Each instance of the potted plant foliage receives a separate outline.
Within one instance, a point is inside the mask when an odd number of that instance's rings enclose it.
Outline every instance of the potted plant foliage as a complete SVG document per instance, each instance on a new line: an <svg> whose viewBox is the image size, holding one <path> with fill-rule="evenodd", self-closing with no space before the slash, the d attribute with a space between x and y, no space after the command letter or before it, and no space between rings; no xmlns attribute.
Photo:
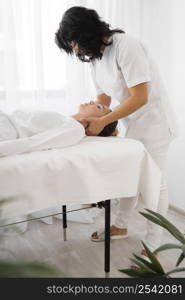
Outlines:
<svg viewBox="0 0 185 300"><path fill-rule="evenodd" d="M185 268L179 268L179 266L185 257L185 235L175 226L164 217L160 214L150 210L146 209L147 213L143 212L139 213L152 222L162 227L168 231L179 243L173 244L171 243L165 244L159 247L153 252L148 248L144 242L142 242L144 248L148 257L149 258L145 259L139 255L133 254L131 261L138 267L134 269L132 268L123 269L119 270L119 271L128 275L131 277L152 278L159 277L164 277L169 278L171 274L185 271ZM180 253L175 264L175 268L167 272L164 269L160 262L154 254L154 253L158 253L162 251L168 250L171 249L179 249Z"/></svg>

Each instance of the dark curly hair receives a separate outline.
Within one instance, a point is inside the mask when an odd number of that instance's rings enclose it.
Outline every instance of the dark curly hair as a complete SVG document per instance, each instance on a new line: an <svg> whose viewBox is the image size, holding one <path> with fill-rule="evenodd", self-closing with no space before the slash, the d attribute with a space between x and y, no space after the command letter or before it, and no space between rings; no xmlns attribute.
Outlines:
<svg viewBox="0 0 185 300"><path fill-rule="evenodd" d="M72 41L75 41L78 45L80 52L77 56L81 61L85 62L89 62L95 59L101 59L102 57L101 49L102 45L108 46L112 44L112 41L108 42L103 41L103 37L109 38L115 33L124 33L124 31L120 29L115 29L111 30L110 25L101 20L98 14L95 10L79 6L75 6L70 8L65 12L61 21L59 25L59 28L55 34L55 41L59 48L64 51L68 54L73 54L73 50L71 44Z"/></svg>
<svg viewBox="0 0 185 300"><path fill-rule="evenodd" d="M106 137L110 136L115 132L118 122L119 121L115 121L105 126L103 130L97 135L99 136Z"/></svg>

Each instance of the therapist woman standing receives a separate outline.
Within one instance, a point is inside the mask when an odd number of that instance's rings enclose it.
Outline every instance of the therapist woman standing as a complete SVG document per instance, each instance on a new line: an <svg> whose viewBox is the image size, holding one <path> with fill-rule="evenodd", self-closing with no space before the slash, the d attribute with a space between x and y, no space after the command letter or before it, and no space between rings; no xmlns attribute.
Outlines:
<svg viewBox="0 0 185 300"><path fill-rule="evenodd" d="M173 140L177 133L175 123L176 121L165 90L156 66L149 54L145 46L138 40L118 29L111 30L109 24L105 23L94 10L83 7L71 7L64 14L58 30L56 34L56 42L59 48L70 54L75 53L82 62L89 62L91 67L92 76L97 93L97 98L96 103L100 103L109 106L111 103L111 99L115 99L120 103L115 110L100 118L94 118L89 120L88 135L98 135L106 125L120 119L126 124L126 132L125 137L138 140L143 143L162 172L162 178L159 201L157 211L164 216L168 209L168 193L166 179L167 155L170 142ZM128 197L120 200L120 206L114 223L111 227L111 239L126 238L128 235L127 229L128 221L132 216L132 210L135 206L138 197ZM145 239L147 245L153 252L160 244L162 232L160 227L152 223L148 223L147 233ZM94 241L100 241L104 240L104 232L97 231L92 234L91 239ZM142 250L141 254L146 256L145 250Z"/></svg>

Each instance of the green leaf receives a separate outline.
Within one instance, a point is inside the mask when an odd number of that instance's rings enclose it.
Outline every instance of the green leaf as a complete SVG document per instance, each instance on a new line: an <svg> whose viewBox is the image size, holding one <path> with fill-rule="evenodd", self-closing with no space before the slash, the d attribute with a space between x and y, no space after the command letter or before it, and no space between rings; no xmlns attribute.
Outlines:
<svg viewBox="0 0 185 300"><path fill-rule="evenodd" d="M172 231L178 236L180 236L178 237L182 239L180 241L183 243L185 243L185 237L183 233L181 232L180 231L177 227L170 222L164 217L160 214L155 212L148 209L145 209L149 212L159 218L159 220L163 222L164 226L165 224L167 228Z"/></svg>
<svg viewBox="0 0 185 300"><path fill-rule="evenodd" d="M139 213L149 220L158 225L165 228L166 230L166 226L155 217L152 216L146 213L140 212Z"/></svg>
<svg viewBox="0 0 185 300"><path fill-rule="evenodd" d="M155 212L148 209L145 210L147 211L158 218L161 223L163 223L163 226L162 227L166 228L172 235L182 243L184 244L185 243L185 239L184 234L183 234L170 222L164 217L160 214Z"/></svg>
<svg viewBox="0 0 185 300"><path fill-rule="evenodd" d="M155 266L152 266L154 265L150 262L139 256L135 254L133 254L136 259L140 261L151 270L151 271L156 272L156 270Z"/></svg>
<svg viewBox="0 0 185 300"><path fill-rule="evenodd" d="M64 277L61 272L48 265L39 263L28 263L16 262L12 262L0 261L0 277L9 278L19 278L30 277L34 278L39 277Z"/></svg>
<svg viewBox="0 0 185 300"><path fill-rule="evenodd" d="M149 249L145 244L146 243L142 242L143 245L148 256L148 257L151 261L153 265L153 267L155 267L156 272L161 274L165 274L165 273L160 263L155 256Z"/></svg>
<svg viewBox="0 0 185 300"><path fill-rule="evenodd" d="M132 258L131 257L131 261L135 263L136 265L140 267L140 270L147 271L147 272L151 272L156 273L154 272L153 272L151 268L150 268L144 263L143 263L136 259Z"/></svg>
<svg viewBox="0 0 185 300"><path fill-rule="evenodd" d="M156 251L153 252L159 252L170 249L181 249L182 246L180 245L174 244L168 243L170 244L165 244L161 246L154 250Z"/></svg>
<svg viewBox="0 0 185 300"><path fill-rule="evenodd" d="M175 269L174 269L166 273L166 275L168 275L174 273L181 272L185 271L185 268L177 268Z"/></svg>
<svg viewBox="0 0 185 300"><path fill-rule="evenodd" d="M181 248L184 254L185 257L185 243L184 246L183 244Z"/></svg>
<svg viewBox="0 0 185 300"><path fill-rule="evenodd" d="M183 260L185 258L184 253L181 253L176 263L176 267L177 265L178 267Z"/></svg>
<svg viewBox="0 0 185 300"><path fill-rule="evenodd" d="M124 269L121 269L123 270L119 270L120 272L125 273L125 274L130 276L133 277L149 278L158 277L164 277L156 273L144 271L142 270Z"/></svg>

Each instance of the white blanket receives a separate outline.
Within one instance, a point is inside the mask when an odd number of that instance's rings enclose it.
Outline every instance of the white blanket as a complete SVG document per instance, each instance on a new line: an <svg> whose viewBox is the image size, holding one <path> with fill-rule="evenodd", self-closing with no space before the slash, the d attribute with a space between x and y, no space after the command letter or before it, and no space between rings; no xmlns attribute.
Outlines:
<svg viewBox="0 0 185 300"><path fill-rule="evenodd" d="M55 112L40 111L36 111L31 113L20 111L16 111L11 115L9 116L2 112L0 112L0 157L8 156L10 155L19 154L41 150L46 150L56 148L61 148L66 147L77 144L85 135L85 130L83 126L78 122L72 118L64 116Z"/></svg>
<svg viewBox="0 0 185 300"><path fill-rule="evenodd" d="M131 139L116 137L85 137L79 144L61 149L55 149L5 157L0 159L0 199L14 198L13 200L5 201L2 207L1 216L6 217L28 214L43 209L59 205L92 203L112 198L127 197L135 196L139 192L141 193L145 206L151 209L156 209L159 197L161 177L161 172L141 142Z"/></svg>

